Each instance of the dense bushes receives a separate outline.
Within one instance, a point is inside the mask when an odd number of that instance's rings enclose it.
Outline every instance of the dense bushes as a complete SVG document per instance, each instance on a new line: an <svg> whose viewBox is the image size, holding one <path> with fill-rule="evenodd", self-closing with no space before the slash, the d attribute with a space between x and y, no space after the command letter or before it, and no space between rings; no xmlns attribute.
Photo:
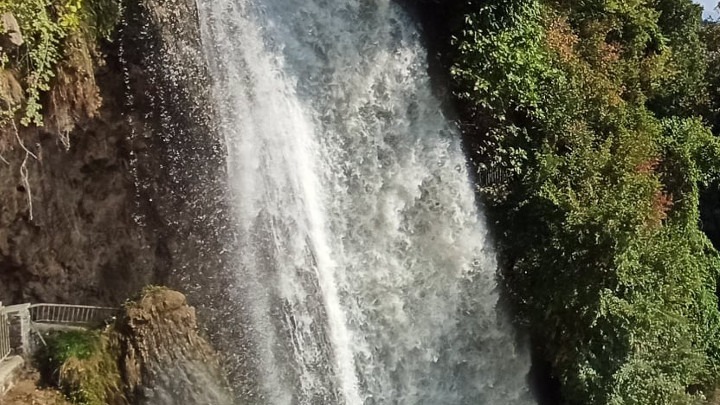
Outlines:
<svg viewBox="0 0 720 405"><path fill-rule="evenodd" d="M635 1L503 1L467 2L464 29L456 34L453 79L471 155L479 170L500 166L515 174L509 183L492 185L484 189L502 247L503 277L520 321L528 328L560 381L565 401L574 404L689 404L698 402L713 390L720 375L720 317L715 291L720 263L717 253L698 227L700 189L717 178L720 167L720 143L697 116L708 109L709 98L704 78L707 56L701 43L700 9L689 0Z"/></svg>
<svg viewBox="0 0 720 405"><path fill-rule="evenodd" d="M706 72L705 81L707 82L708 96L708 104L705 109L705 115L712 126L714 134L720 133L720 24L716 23L705 23L701 33L702 42L706 45L706 52L708 68Z"/></svg>

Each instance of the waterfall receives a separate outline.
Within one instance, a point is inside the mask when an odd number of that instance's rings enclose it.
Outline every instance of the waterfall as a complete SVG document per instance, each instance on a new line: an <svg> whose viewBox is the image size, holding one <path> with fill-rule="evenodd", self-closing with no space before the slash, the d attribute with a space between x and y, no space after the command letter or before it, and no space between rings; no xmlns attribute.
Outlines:
<svg viewBox="0 0 720 405"><path fill-rule="evenodd" d="M219 127L227 146L228 197L233 209L234 239L227 242L235 257L234 296L247 317L243 342L237 342L248 367L256 368L242 393L252 403L283 404L531 404L526 382L530 358L516 345L511 329L497 310L496 262L484 220L476 205L457 131L444 118L438 101L431 92L425 54L416 25L403 9L389 0L198 0L203 46L210 69Z"/></svg>

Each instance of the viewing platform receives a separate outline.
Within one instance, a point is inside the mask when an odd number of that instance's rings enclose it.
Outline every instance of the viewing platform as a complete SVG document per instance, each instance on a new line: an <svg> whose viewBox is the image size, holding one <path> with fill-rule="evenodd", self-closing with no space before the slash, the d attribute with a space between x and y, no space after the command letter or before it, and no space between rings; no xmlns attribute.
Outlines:
<svg viewBox="0 0 720 405"><path fill-rule="evenodd" d="M77 329L87 329L97 327L118 314L119 308L41 303L37 304L28 303L9 306L4 306L0 301L0 397L6 393L12 387L14 379L25 363L29 361L39 346L44 344L43 333L54 331L63 331Z"/></svg>

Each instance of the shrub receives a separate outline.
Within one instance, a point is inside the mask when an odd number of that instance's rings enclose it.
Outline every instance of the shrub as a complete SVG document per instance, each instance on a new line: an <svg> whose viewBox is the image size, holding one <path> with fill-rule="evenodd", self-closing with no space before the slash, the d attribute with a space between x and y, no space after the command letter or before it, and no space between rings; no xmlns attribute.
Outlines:
<svg viewBox="0 0 720 405"><path fill-rule="evenodd" d="M47 345L39 354L37 359L46 380L60 389L71 402L80 405L106 405L110 399L121 395L121 378L117 363L117 353L108 334L95 331L70 331L51 334L46 340Z"/></svg>

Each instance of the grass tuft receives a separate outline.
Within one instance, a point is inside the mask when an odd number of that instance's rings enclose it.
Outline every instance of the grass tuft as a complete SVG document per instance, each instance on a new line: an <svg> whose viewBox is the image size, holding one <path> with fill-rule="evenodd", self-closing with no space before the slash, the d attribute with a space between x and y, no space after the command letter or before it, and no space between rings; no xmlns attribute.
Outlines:
<svg viewBox="0 0 720 405"><path fill-rule="evenodd" d="M97 331L70 331L53 333L46 339L47 345L39 354L37 359L46 382L59 388L72 403L80 405L105 405L112 399L121 396L121 376L118 368L116 350L112 339L108 334Z"/></svg>

